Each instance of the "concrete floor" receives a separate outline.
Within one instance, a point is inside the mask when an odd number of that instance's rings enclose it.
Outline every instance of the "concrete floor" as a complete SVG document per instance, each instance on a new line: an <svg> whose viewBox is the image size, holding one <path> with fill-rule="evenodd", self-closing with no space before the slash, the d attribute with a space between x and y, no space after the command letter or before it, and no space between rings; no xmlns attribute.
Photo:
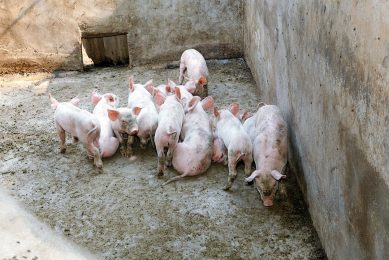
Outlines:
<svg viewBox="0 0 389 260"><path fill-rule="evenodd" d="M102 93L113 92L120 97L122 106L127 105L128 77L134 75L135 82L145 82L152 78L156 85L166 82L168 77L174 80L178 79L178 68L167 69L163 66L148 67L91 69L87 72L64 72L52 74L29 74L4 76L0 78L0 147L0 186L24 204L26 208L56 232L68 238L97 256L108 259L146 258L177 259L185 258L196 259L228 258L235 259L283 259L298 258L317 259L325 256L294 178L293 173L289 172L287 184L288 197L285 201L277 200L273 208L264 208L260 202L259 195L253 186L245 186L243 179L243 167L239 167L239 174L231 192L224 192L222 188L227 180L227 166L214 165L203 175L182 180L163 187L162 183L176 174L173 169L169 169L163 178L156 178L157 159L155 150L150 146L145 150L135 149L135 157L130 159L124 158L118 153L111 158L105 159L103 172L97 171L86 155L85 149L79 144L72 144L68 137L68 148L65 154L59 154L59 145L47 92L51 92L59 101L66 101L77 95L81 100L80 106L91 111L90 94L94 88ZM238 101L242 107L254 112L260 99L250 72L243 60L210 61L208 65L210 72L209 94L213 96L219 108ZM0 252L0 258L11 257Z"/></svg>

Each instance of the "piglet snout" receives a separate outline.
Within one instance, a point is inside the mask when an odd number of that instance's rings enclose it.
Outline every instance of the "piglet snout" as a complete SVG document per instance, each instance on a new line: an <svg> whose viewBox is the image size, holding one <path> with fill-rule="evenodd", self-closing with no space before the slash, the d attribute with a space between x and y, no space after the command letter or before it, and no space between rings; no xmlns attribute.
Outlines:
<svg viewBox="0 0 389 260"><path fill-rule="evenodd" d="M263 204L265 207L269 207L273 206L273 198L270 196L266 197L264 197L263 200Z"/></svg>

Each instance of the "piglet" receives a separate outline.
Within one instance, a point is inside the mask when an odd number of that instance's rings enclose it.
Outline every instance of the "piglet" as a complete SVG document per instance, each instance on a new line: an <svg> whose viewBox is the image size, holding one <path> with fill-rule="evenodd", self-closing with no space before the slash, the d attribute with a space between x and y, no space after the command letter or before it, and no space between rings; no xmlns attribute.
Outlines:
<svg viewBox="0 0 389 260"><path fill-rule="evenodd" d="M247 111L244 111L243 113L238 116L243 125L243 127L248 135L250 136L250 139L252 143L254 142L256 135L255 120L255 116L249 115L251 114ZM260 102L257 106L257 110L261 107L265 105L263 102Z"/></svg>
<svg viewBox="0 0 389 260"><path fill-rule="evenodd" d="M69 102L59 102L49 93L52 108L55 110L54 114L54 118L60 141L60 152L63 153L66 151L65 140L65 132L69 133L73 136L74 140L78 140L84 144L87 150L88 157L94 159L94 163L98 168L102 168L103 166L99 149L100 124L97 118L89 112L76 107L79 101L76 97Z"/></svg>
<svg viewBox="0 0 389 260"><path fill-rule="evenodd" d="M183 125L181 132L181 138L183 141L177 144L173 154L172 164L175 170L181 174L181 175L172 178L163 184L165 185L173 181L175 181L186 176L196 176L206 171L211 164L212 148L213 136L211 126L208 115L205 111L211 109L214 103L213 98L209 96L202 100L202 102L200 97L196 96L188 99L190 95L187 91L185 94L181 93L182 96L187 96L184 99L186 103L184 106L185 115ZM186 90L184 88L180 88L181 92Z"/></svg>
<svg viewBox="0 0 389 260"><path fill-rule="evenodd" d="M115 154L119 146L119 140L115 136L111 125L111 121L108 115L108 109L117 107L119 103L118 97L112 93L108 93L101 95L95 92L91 96L92 102L95 106L93 112L93 113L98 119L100 123L101 129L100 138L99 140L101 156L104 158L109 157Z"/></svg>
<svg viewBox="0 0 389 260"><path fill-rule="evenodd" d="M134 84L133 78L130 76L129 83L129 91L128 104L127 106L131 109L137 107L142 108L137 116L138 131L137 135L140 139L141 144L141 148L145 148L148 140L152 140L158 125L158 113L153 100L153 97L155 89L153 85L151 80L145 83L144 85L140 84Z"/></svg>
<svg viewBox="0 0 389 260"><path fill-rule="evenodd" d="M255 117L254 116L250 116L250 117L245 118L243 123L243 127L246 133L249 135L252 144L254 142L256 135L255 121Z"/></svg>
<svg viewBox="0 0 389 260"><path fill-rule="evenodd" d="M165 96L170 95L174 93L174 89L176 85L176 83L169 79L167 80L167 84L163 84L156 86L154 92L154 96L156 93L156 91L158 91L165 95Z"/></svg>
<svg viewBox="0 0 389 260"><path fill-rule="evenodd" d="M124 157L128 157L132 156L132 145L134 141L134 136L136 136L138 132L138 126L136 116L140 114L141 108L137 107L133 108L132 110L127 107L121 107L116 109L112 108L107 108L108 116L111 121L111 126L120 144L120 149L121 153Z"/></svg>
<svg viewBox="0 0 389 260"><path fill-rule="evenodd" d="M184 79L195 82L196 88L195 92L192 94L204 97L208 95L207 85L208 83L208 77L209 75L207 66L204 58L201 53L194 49L188 49L183 52L180 61L180 68L179 83L183 85ZM186 77L185 75L186 72Z"/></svg>
<svg viewBox="0 0 389 260"><path fill-rule="evenodd" d="M181 103L181 94L179 88L175 88L175 95L171 95L167 96L162 93L158 91L155 97L156 104L159 106L158 125L155 134L154 140L158 156L158 175L162 176L164 172L165 163L167 166L171 165L171 162L174 150L176 148L179 138L184 118L184 111L183 107Z"/></svg>
<svg viewBox="0 0 389 260"><path fill-rule="evenodd" d="M228 191L231 187L237 175L237 171L236 168L237 164L241 159L245 164L244 171L246 176L250 176L252 161L252 146L250 138L244 129L240 121L236 116L239 111L239 104L234 103L230 105L230 109L224 109L219 111L216 107L214 110L215 128L215 134L221 142L226 148L228 152L228 166L229 170L228 181L227 185L223 188Z"/></svg>
<svg viewBox="0 0 389 260"><path fill-rule="evenodd" d="M264 206L272 206L275 194L279 188L283 190L285 189L281 186L280 188L280 181L287 176L282 174L287 162L287 126L278 107L274 105L265 105L260 107L254 116L255 118L255 126L256 136L253 143L253 155L257 169L245 180L248 182L255 180L256 187L260 194Z"/></svg>

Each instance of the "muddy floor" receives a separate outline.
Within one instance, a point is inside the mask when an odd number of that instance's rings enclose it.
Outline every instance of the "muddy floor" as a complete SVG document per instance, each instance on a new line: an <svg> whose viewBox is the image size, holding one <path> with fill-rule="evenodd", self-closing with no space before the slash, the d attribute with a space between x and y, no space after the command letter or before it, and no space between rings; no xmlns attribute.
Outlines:
<svg viewBox="0 0 389 260"><path fill-rule="evenodd" d="M163 178L156 178L157 156L151 145L145 150L135 149L135 159L123 158L119 152L111 158L105 159L103 172L98 172L87 156L82 144L73 144L71 138L67 138L68 147L65 154L59 154L59 143L53 120L53 113L47 95L49 91L60 101L69 100L77 94L81 100L80 107L91 111L90 94L94 88L102 93L114 92L121 98L121 105L126 106L128 90L128 76L133 75L136 82L144 82L153 78L156 85L165 82L168 77L174 80L178 79L178 68L169 69L162 66L132 68L93 68L86 72L64 72L49 74L8 75L0 78L0 186L24 204L26 208L54 229L57 233L62 234L98 256L108 259L142 258L175 259L187 258L194 259L226 258L233 259L319 259L325 256L292 173L288 172L288 198L283 201L278 199L273 208L264 208L260 202L259 195L253 186L245 186L243 175L243 166L239 166L239 174L230 193L222 190L227 178L227 166L214 165L202 176L184 179L166 186L160 185L176 173L169 168ZM244 107L253 112L260 99L249 70L243 60L209 61L210 76L209 94L213 96L218 107L222 107L237 101Z"/></svg>

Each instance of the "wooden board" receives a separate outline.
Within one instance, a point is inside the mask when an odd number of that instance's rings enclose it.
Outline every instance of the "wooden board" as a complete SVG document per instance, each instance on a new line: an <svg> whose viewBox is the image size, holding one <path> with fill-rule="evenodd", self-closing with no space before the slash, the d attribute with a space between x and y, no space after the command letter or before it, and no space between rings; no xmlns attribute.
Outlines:
<svg viewBox="0 0 389 260"><path fill-rule="evenodd" d="M129 59L127 38L127 34L116 35L103 37L91 37L89 34L88 38L82 38L82 43L84 46L85 50L88 55L93 61L96 66L120 65L129 63Z"/></svg>

